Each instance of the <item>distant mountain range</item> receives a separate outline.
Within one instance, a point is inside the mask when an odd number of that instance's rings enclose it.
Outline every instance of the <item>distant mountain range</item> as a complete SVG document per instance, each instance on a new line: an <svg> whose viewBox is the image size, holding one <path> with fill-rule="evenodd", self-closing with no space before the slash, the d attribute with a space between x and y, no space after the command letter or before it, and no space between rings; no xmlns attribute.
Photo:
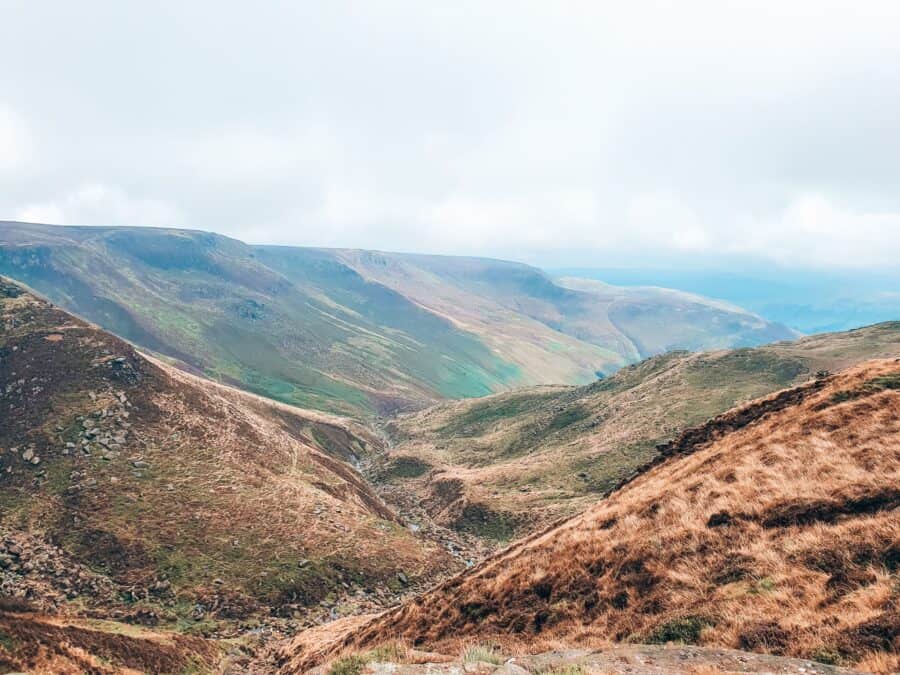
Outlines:
<svg viewBox="0 0 900 675"><path fill-rule="evenodd" d="M752 270L723 271L662 269L650 267L635 269L605 267L593 268L571 268L554 270L553 275L586 277L624 286L666 286L728 301L806 334L845 330L899 318L900 314L900 269L892 271L858 270L847 272L838 270L790 269L758 263Z"/></svg>
<svg viewBox="0 0 900 675"><path fill-rule="evenodd" d="M208 377L299 406L362 416L421 406L441 399L480 396L522 386L549 383L584 384L643 358L673 349L704 349L746 346L795 337L796 332L729 304L686 293L656 288L623 288L573 279L555 281L539 269L522 264L488 259L386 253L373 251L255 246L215 234L188 230L108 227L64 227L0 221L0 272L22 281L65 308L145 348Z"/></svg>

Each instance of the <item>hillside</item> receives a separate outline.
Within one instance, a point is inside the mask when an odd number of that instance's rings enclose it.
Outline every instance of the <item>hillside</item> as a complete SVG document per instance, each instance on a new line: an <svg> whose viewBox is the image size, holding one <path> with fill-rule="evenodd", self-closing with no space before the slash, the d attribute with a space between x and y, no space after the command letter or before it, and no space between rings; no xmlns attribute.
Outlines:
<svg viewBox="0 0 900 675"><path fill-rule="evenodd" d="M397 417L385 427L394 442L385 454L374 456L369 472L391 500L422 503L428 515L445 525L494 541L506 541L558 518L584 510L657 454L657 446L672 439L677 433L751 399L809 380L822 371L834 371L870 358L900 357L900 321L841 333L827 334L755 348L701 353L672 352L619 370L615 375L583 387L540 387L518 390L481 399L448 403Z"/></svg>
<svg viewBox="0 0 900 675"><path fill-rule="evenodd" d="M548 383L585 384L628 363L670 348L718 348L761 343L794 336L791 331L734 307L684 294L610 288L582 290L557 285L539 270L522 264L482 259L283 247L256 247L211 233L175 229L66 227L0 222L0 272L25 282L61 306L118 335L200 374L294 405L365 417L449 399L482 396L516 387Z"/></svg>
<svg viewBox="0 0 900 675"><path fill-rule="evenodd" d="M350 465L378 449L379 440L365 429L340 418L293 408L203 380L141 355L127 343L64 312L9 281L0 279L0 595L28 600L36 609L63 615L89 616L219 635L259 625L300 626L363 608L381 606L463 565L443 547L409 531Z"/></svg>
<svg viewBox="0 0 900 675"><path fill-rule="evenodd" d="M900 618L897 601L900 519L900 359L874 360L749 403L684 433L664 448L662 458L614 493L571 520L515 544L472 569L409 602L366 621L361 619L300 635L280 653L283 673L294 673L339 654L399 642L423 650L455 655L463 644L494 642L507 653L596 646L613 642L683 642L789 655L889 672L900 668Z"/></svg>

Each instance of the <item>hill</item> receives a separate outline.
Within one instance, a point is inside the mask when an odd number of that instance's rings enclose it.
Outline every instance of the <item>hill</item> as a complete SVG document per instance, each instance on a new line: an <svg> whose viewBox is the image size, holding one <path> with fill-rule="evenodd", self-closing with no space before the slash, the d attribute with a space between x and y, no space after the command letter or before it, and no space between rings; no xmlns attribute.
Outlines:
<svg viewBox="0 0 900 675"><path fill-rule="evenodd" d="M505 542L564 516L581 511L606 494L658 454L657 446L673 439L680 432L740 404L788 386L803 383L822 371L834 371L870 358L900 357L900 322L891 322L847 332L821 335L754 348L700 353L670 352L624 368L611 376L586 386L528 388L474 400L452 402L396 417L384 427L392 442L386 453L373 456L369 472L390 500L422 503L428 515L445 525L493 541Z"/></svg>
<svg viewBox="0 0 900 675"><path fill-rule="evenodd" d="M716 348L756 344L794 336L793 332L736 308L686 294L594 287L587 290L561 286L535 268L516 263L482 259L284 247L256 247L211 233L175 229L63 227L4 222L0 223L0 272L25 282L61 306L130 341L204 375L291 404L358 416L385 414L445 399L481 396L521 386L548 383L583 384L632 362L670 348Z"/></svg>
<svg viewBox="0 0 900 675"><path fill-rule="evenodd" d="M617 268L556 270L558 275L585 277L630 287L652 285L673 287L703 295L723 299L807 334L842 331L900 317L900 276L895 269L856 269L851 271L773 266L757 260L753 262L734 260L728 272L699 266L681 270L653 268Z"/></svg>
<svg viewBox="0 0 900 675"><path fill-rule="evenodd" d="M471 642L494 642L509 654L623 642L683 642L797 656L891 672L900 667L900 618L897 601L900 523L900 359L874 360L744 405L685 432L663 448L661 457L606 499L564 523L512 545L476 567L409 602L366 621L359 619L327 629L301 635L280 653L284 673L298 672L338 654L397 642L450 655Z"/></svg>
<svg viewBox="0 0 900 675"><path fill-rule="evenodd" d="M364 428L340 418L293 408L200 379L144 356L122 340L64 312L13 283L0 278L0 595L27 600L36 610L146 624L208 635L226 635L261 624L291 627L386 603L463 565L442 546L412 533L350 465L376 450L380 441Z"/></svg>

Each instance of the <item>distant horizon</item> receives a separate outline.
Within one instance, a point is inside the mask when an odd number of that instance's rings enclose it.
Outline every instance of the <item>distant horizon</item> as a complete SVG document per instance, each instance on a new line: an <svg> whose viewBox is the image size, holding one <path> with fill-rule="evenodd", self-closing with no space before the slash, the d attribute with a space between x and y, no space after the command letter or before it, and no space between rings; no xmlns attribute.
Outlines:
<svg viewBox="0 0 900 675"><path fill-rule="evenodd" d="M900 318L900 269L880 269L788 267L767 260L729 259L708 260L706 265L695 259L674 267L672 257L665 260L619 261L619 267L596 263L592 265L555 265L502 255L465 255L425 251L408 251L352 246L321 246L296 244L248 242L210 230L177 227L62 225L46 223L22 223L42 228L67 227L82 230L98 229L137 230L144 229L171 230L223 236L251 247L302 248L329 250L355 250L414 256L475 259L531 266L552 278L572 276L599 280L611 285L624 287L653 286L691 293L711 299L724 301L805 334L841 331Z"/></svg>
<svg viewBox="0 0 900 675"><path fill-rule="evenodd" d="M0 217L0 223L16 223L33 226L88 229L153 229L205 233L228 238L252 246L292 247L342 250L363 250L398 254L472 258L511 262L532 266L554 275L570 274L575 271L592 272L611 270L639 272L698 274L706 273L739 277L756 274L763 276L772 275L812 273L827 277L847 278L851 277L896 279L900 284L900 268L886 265L862 267L806 264L793 266L763 257L734 254L702 256L695 254L656 256L620 256L617 264L601 261L590 263L575 263L558 260L543 261L533 254L517 255L515 251L505 254L501 251L494 253L461 253L436 250L393 248L385 246L325 245L307 242L284 242L251 240L210 228L178 225L151 225L60 223L29 221Z"/></svg>

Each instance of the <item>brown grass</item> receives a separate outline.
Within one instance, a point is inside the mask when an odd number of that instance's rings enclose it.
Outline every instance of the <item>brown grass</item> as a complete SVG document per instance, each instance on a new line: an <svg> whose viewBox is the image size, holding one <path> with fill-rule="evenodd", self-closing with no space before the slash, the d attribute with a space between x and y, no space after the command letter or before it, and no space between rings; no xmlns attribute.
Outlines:
<svg viewBox="0 0 900 675"><path fill-rule="evenodd" d="M390 601L401 588L396 579L401 570L413 585L459 566L442 547L411 534L347 462L372 452L378 441L372 434L347 421L278 404L186 374L136 352L132 346L26 293L0 302L0 391L5 392L0 405L0 529L22 531L58 546L74 566L85 565L110 577L122 596L150 605L159 622L194 621L193 605L202 604L203 619L234 621L253 616L304 614L308 608L328 614L319 601L369 603L374 610ZM95 442L89 455L80 452L82 417L110 429L126 418L95 417L104 411L127 414L127 439L111 457ZM129 614L136 608L110 595L107 599L82 597L75 601L95 606L108 601ZM49 592L41 608L67 610L64 594ZM41 465L29 465L14 448L32 447ZM151 589L164 579L169 588L159 594ZM370 599L358 600L357 591L372 591Z"/></svg>
<svg viewBox="0 0 900 675"><path fill-rule="evenodd" d="M168 673L211 670L222 656L222 649L213 642L196 637L131 628L131 634L101 629L76 620L65 621L32 613L9 613L0 611L0 668L40 673L69 674Z"/></svg>
<svg viewBox="0 0 900 675"><path fill-rule="evenodd" d="M530 533L562 518L583 512L656 454L656 446L675 437L679 432L754 399L810 380L818 371L836 371L867 359L900 356L900 321L851 331L817 336L750 349L697 353L668 353L625 368L609 378L584 387L536 387L473 400L456 401L394 418L387 428L395 442L376 476L390 498L400 501L412 494L440 524L494 541L507 541ZM404 474L403 467L417 468Z"/></svg>
<svg viewBox="0 0 900 675"><path fill-rule="evenodd" d="M802 391L783 407L765 399L711 421L705 432L688 434L673 457L647 471L580 516L516 544L457 578L328 642L307 643L303 635L281 653L285 672L300 672L311 663L343 649L370 648L386 640L404 640L414 647L451 653L468 640L499 642L507 650L540 651L554 644L590 646L607 642L681 641L862 665L885 673L900 667L900 580L900 518L897 507L897 488L900 484L900 390L870 390L866 383L900 373L897 360L870 361ZM835 392L862 389L868 393L841 403L833 403Z"/></svg>

